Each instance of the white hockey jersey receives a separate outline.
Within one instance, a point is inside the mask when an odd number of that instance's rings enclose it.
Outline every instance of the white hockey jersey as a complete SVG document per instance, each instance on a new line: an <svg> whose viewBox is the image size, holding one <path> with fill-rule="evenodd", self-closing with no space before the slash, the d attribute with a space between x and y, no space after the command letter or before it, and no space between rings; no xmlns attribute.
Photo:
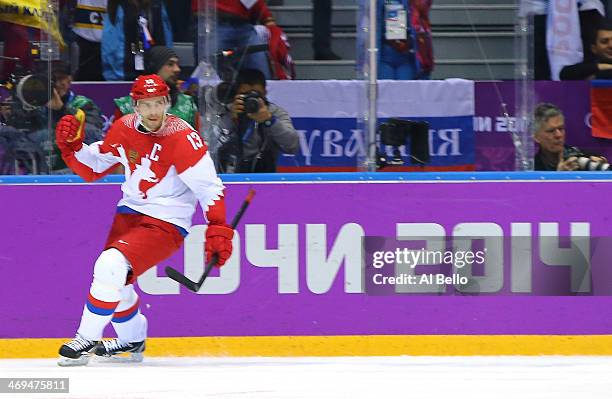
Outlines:
<svg viewBox="0 0 612 399"><path fill-rule="evenodd" d="M126 206L140 213L171 223L187 230L191 225L193 215L198 200L205 213L212 204L222 196L224 187L215 170L213 162L201 137L189 124L177 117L168 115L164 125L157 133L143 133L137 130L138 118L135 113L123 117L114 123L103 141L83 146L79 151L69 154L63 154L63 158L72 170L89 182L113 171L119 164L123 165L125 172L125 181L122 185L123 197L117 206Z"/></svg>

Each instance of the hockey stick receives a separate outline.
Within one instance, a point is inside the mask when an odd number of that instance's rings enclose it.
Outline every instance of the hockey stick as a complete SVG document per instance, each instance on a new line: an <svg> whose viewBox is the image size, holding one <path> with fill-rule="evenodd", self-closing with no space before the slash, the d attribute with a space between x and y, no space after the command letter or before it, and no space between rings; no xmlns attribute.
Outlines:
<svg viewBox="0 0 612 399"><path fill-rule="evenodd" d="M215 254L206 266L204 273L200 278L198 282L194 282L172 267L168 266L165 269L167 276L194 292L198 292L201 287L208 276L213 267L217 262L218 256ZM231 225L232 229L235 229L255 194L255 190L250 189L248 194L234 218Z"/></svg>

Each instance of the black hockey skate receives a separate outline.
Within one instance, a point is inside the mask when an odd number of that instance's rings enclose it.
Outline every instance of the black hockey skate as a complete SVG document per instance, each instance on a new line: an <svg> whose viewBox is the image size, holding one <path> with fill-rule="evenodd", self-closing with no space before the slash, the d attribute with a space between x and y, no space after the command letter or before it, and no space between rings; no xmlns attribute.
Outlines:
<svg viewBox="0 0 612 399"><path fill-rule="evenodd" d="M96 348L94 353L98 356L110 358L118 361L135 362L143 362L143 353L145 349L145 341L126 343L116 338L111 340L103 340Z"/></svg>
<svg viewBox="0 0 612 399"><path fill-rule="evenodd" d="M74 339L62 345L59 350L60 358L58 361L58 366L79 366L87 364L93 351L99 343L98 341L93 341L82 338L81 336L77 334Z"/></svg>

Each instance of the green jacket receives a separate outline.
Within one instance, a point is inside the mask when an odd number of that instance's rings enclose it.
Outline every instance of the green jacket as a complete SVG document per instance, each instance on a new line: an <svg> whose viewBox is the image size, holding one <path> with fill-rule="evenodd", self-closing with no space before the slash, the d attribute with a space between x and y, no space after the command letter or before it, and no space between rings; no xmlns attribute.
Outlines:
<svg viewBox="0 0 612 399"><path fill-rule="evenodd" d="M189 123L192 127L196 128L196 119L198 114L196 105L193 97L182 93L178 93L176 104L167 111L173 115L177 116ZM115 104L123 115L134 113L131 96L126 96L114 99Z"/></svg>

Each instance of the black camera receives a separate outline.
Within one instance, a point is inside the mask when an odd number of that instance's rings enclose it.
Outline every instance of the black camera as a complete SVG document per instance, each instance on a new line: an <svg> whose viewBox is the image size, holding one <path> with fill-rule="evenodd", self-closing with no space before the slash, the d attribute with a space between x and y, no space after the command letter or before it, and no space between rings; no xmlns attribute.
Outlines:
<svg viewBox="0 0 612 399"><path fill-rule="evenodd" d="M229 82L222 82L213 90L214 100L226 107L232 103L236 94L236 85ZM241 95L244 104L245 114L255 113L259 111L260 107L259 99L263 97L256 91L252 90Z"/></svg>
<svg viewBox="0 0 612 399"><path fill-rule="evenodd" d="M422 165L428 163L430 158L429 151L429 124L424 121L414 121L392 118L379 126L380 139L382 144L393 147L393 157L390 161L383 156L379 156L379 167L390 165L403 165L404 163L400 152L399 147L405 145L410 139L410 151L409 155L415 163Z"/></svg>
<svg viewBox="0 0 612 399"><path fill-rule="evenodd" d="M242 94L242 97L244 105L245 113L250 114L258 112L260 108L260 104L259 99L262 98L260 94L254 90L249 91L249 92Z"/></svg>
<svg viewBox="0 0 612 399"><path fill-rule="evenodd" d="M36 116L38 109L48 103L51 97L49 87L49 81L43 73L34 73L22 67L19 63L17 58L17 65L15 70L9 77L7 81L2 84L9 92L10 96L5 100L4 104L10 106L10 111L6 123L7 124L21 130L34 130L42 127L40 122ZM2 57L12 60L10 57Z"/></svg>
<svg viewBox="0 0 612 399"><path fill-rule="evenodd" d="M568 147L564 149L563 157L566 160L571 157L576 157L579 170L584 171L611 171L611 167L609 163L598 161L594 161L590 159L590 155L584 153L575 147Z"/></svg>
<svg viewBox="0 0 612 399"><path fill-rule="evenodd" d="M46 76L39 73L35 74L23 69L19 69L12 73L4 85L11 93L13 98L19 100L26 109L33 109L47 104L50 99L49 82Z"/></svg>

